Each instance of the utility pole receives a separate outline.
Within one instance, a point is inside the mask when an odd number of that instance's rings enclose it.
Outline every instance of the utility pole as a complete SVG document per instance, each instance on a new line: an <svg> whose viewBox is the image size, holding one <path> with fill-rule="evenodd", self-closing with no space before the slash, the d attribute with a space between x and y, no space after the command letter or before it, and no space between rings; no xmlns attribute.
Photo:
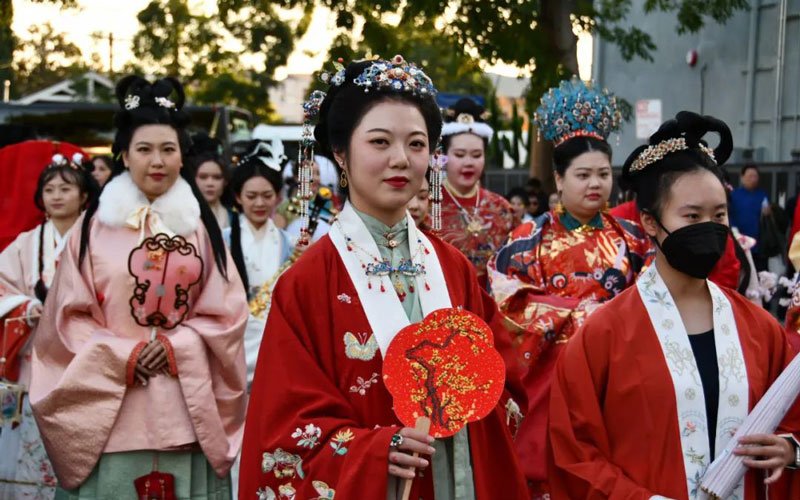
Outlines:
<svg viewBox="0 0 800 500"><path fill-rule="evenodd" d="M112 32L109 32L108 36L109 54L109 75L114 75L113 57L113 53L114 37Z"/></svg>

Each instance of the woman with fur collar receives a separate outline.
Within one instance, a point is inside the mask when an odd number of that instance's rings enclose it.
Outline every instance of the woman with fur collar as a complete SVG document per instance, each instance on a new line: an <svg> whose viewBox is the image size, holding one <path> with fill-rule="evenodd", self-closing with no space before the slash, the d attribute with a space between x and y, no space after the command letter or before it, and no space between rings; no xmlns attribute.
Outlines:
<svg viewBox="0 0 800 500"><path fill-rule="evenodd" d="M225 248L217 221L182 163L189 143L182 85L172 78L151 83L132 75L118 83L116 92L121 108L115 117L117 130L113 148L116 170L97 202L92 204L66 246L41 322L44 327L34 343L31 404L61 487L68 498L136 498L157 493L159 498L230 498L229 470L241 444L245 406L245 369L242 337L247 317L247 305L237 271Z"/></svg>

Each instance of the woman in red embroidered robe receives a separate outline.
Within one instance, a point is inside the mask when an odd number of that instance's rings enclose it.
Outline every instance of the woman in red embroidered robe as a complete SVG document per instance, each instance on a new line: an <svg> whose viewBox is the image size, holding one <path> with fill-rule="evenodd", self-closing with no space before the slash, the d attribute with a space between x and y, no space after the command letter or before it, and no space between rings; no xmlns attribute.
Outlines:
<svg viewBox="0 0 800 500"><path fill-rule="evenodd" d="M441 118L433 98L434 88L426 75L397 56L393 60L353 63L333 77L333 85L322 103L315 135L323 151L337 159L349 190L348 201L329 233L314 245L278 280L253 381L240 470L240 497L247 499L295 498L396 499L399 480L414 478L411 499L521 499L528 498L512 446L503 402L482 420L469 424L452 438L437 440L411 428L402 428L392 409L392 398L381 379L384 352L397 331L439 308L462 307L477 314L496 327L495 305L477 284L473 267L455 248L418 230L405 207L418 191L440 132ZM500 350L509 342L499 327L494 336ZM373 274L366 263L386 265L386 275Z"/></svg>
<svg viewBox="0 0 800 500"><path fill-rule="evenodd" d="M50 499L55 495L56 479L42 443L29 402L27 392L30 385L31 341L42 310L42 306L56 271L58 260L74 224L91 196L96 192L96 186L82 160L82 155L77 154L70 160L57 153L50 165L40 173L34 197L35 205L47 214L47 220L35 228L19 235L0 255L0 337L1 345L0 380L13 383L11 387L23 393L21 422L4 413L4 422L0 434L0 499L15 498Z"/></svg>
<svg viewBox="0 0 800 500"><path fill-rule="evenodd" d="M440 238L461 250L474 266L482 287L487 288L486 266L488 261L503 244L511 231L520 221L515 217L513 209L504 197L481 187L480 182L485 166L485 157L487 145L493 134L492 128L483 121L484 109L469 98L462 98L450 109L445 110L445 123L442 130L442 144L448 159L443 194Z"/></svg>
<svg viewBox="0 0 800 500"><path fill-rule="evenodd" d="M528 397L528 407L515 443L534 498L544 497L547 492L547 478L545 444L548 401L554 365L559 353L587 316L601 304L611 299L633 283L644 262L644 240L635 226L627 221L610 216L603 211L612 188L611 148L605 139L615 126L615 107L606 94L575 81L563 83L557 90L562 97L551 101L546 94L539 112L544 137L557 143L554 153L555 174L560 200L553 210L515 229L506 244L489 263L489 276L492 293L511 330L519 364L526 370L524 384ZM568 122L573 129L557 125L572 115L573 105L592 110L598 118L595 123L609 122L605 127L597 128L584 121Z"/></svg>
<svg viewBox="0 0 800 500"><path fill-rule="evenodd" d="M241 444L245 407L245 368L243 336L247 314L246 300L236 269L226 251L218 225L183 163L183 154L188 148L183 89L175 79L163 79L152 84L132 75L118 82L116 94L122 109L116 115L117 132L113 148L118 161L114 175L105 186L99 200L87 209L79 232L77 228L65 247L34 344L31 405L58 479L62 497L86 499L103 498L135 499L146 493L134 481L155 471L174 475L174 494L179 498L231 498L229 471ZM141 246L156 235L177 245ZM142 320L144 315L165 328L153 328ZM162 274L160 283L151 287L152 273ZM156 485L161 498L170 493Z"/></svg>
<svg viewBox="0 0 800 500"><path fill-rule="evenodd" d="M626 162L624 172L635 187L645 229L658 246L655 264L639 277L637 284L591 316L565 349L558 362L550 405L549 446L552 498L708 499L700 486L706 469L715 457L719 457L746 416L791 359L791 352L781 327L768 313L732 290L720 288L706 279L724 251L728 235L726 198L719 167L730 155L732 144L729 128L718 120L683 111L653 134L649 145L635 150ZM733 452L743 456L750 470L730 498L749 500L766 498L765 484L773 484L787 466L795 464L800 407L793 408L783 423L785 436L757 435L743 437ZM720 145L713 152L700 140L709 131L721 135ZM791 498L771 489L769 498Z"/></svg>

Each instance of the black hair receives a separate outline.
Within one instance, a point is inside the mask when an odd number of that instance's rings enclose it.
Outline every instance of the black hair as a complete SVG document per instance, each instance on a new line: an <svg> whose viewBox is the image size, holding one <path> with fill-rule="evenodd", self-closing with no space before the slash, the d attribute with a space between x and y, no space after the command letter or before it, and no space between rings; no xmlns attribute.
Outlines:
<svg viewBox="0 0 800 500"><path fill-rule="evenodd" d="M40 173L34 197L35 206L44 212L43 192L46 185L57 176L67 183L77 186L80 193L88 196L81 209L91 203L96 197L99 191L99 186L89 173L90 164L86 162L78 166L73 163L60 165L55 164L47 167ZM39 301L44 303L48 290L42 275L44 268L44 230L40 227L37 261L39 278L34 287L34 294Z"/></svg>
<svg viewBox="0 0 800 500"><path fill-rule="evenodd" d="M94 170L94 163L97 159L104 163L109 170L113 170L114 163L112 157L108 155L97 155L92 158L90 164L90 171Z"/></svg>
<svg viewBox="0 0 800 500"><path fill-rule="evenodd" d="M757 165L750 163L749 164L745 164L741 169L740 174L742 176L744 176L747 171L751 169L753 169L758 173L759 173L759 169Z"/></svg>
<svg viewBox="0 0 800 500"><path fill-rule="evenodd" d="M704 116L688 111L681 111L672 119L662 124L658 130L651 136L647 145L640 146L631 153L623 166L622 185L635 192L637 206L641 212L648 213L658 217L674 183L685 174L706 170L716 176L724 186L723 173L721 167L729 158L733 148L732 136L727 124L711 116ZM666 140L683 138L688 148L669 153L659 160L635 171L631 169L634 162L646 148L657 145ZM719 145L713 151L714 159L704 149L710 152L702 138L709 132L716 132L720 137Z"/></svg>
<svg viewBox="0 0 800 500"><path fill-rule="evenodd" d="M271 184L277 196L279 195L283 184L282 175L282 168L276 170L267 165L261 158L272 155L267 142L255 140L249 144L248 152L243 155L240 161L233 170L230 186L231 192L238 196L241 192L245 183L253 177L263 177ZM240 275L246 293L249 293L250 284L246 269L241 242L241 217L240 213L234 213L231 222L230 249L232 258ZM239 212L242 212L242 208L238 202L233 201ZM285 159L278 159L280 166L284 166Z"/></svg>
<svg viewBox="0 0 800 500"><path fill-rule="evenodd" d="M114 160L114 167L107 183L125 171L122 155L129 149L133 135L139 127L147 125L168 125L176 131L181 154L185 161L191 146L191 140L186 130L190 117L183 109L185 95L183 87L177 79L169 77L158 80L152 84L138 75L129 75L120 80L116 85L115 92L120 108L114 115L114 122L116 131L112 149ZM221 231L214 214L196 185L191 168L180 168L180 175L188 183L200 208L202 222L208 234L216 263L223 277L227 280L227 254ZM87 207L81 230L80 243L79 266L82 265L90 242L90 223L99 206L99 196Z"/></svg>
<svg viewBox="0 0 800 500"><path fill-rule="evenodd" d="M588 152L600 152L606 155L611 163L612 157L612 150L607 141L588 136L576 136L565 141L554 148L553 153L553 162L555 170L560 176L564 176L567 169L578 156Z"/></svg>
<svg viewBox="0 0 800 500"><path fill-rule="evenodd" d="M196 178L202 165L207 162L212 162L218 165L224 182L222 193L220 197L220 203L227 208L233 206L234 201L229 189L231 177L231 170L228 165L221 156L222 147L219 141L202 132L196 134L191 137L191 149L186 160L186 166L191 169L193 178Z"/></svg>
<svg viewBox="0 0 800 500"><path fill-rule="evenodd" d="M415 94L390 90L383 88L372 89L368 92L352 81L374 62L372 61L350 62L345 70L344 81L341 85L335 85L330 88L320 107L319 121L314 130L314 136L319 146L320 153L336 163L337 171L341 176L341 168L335 160L333 152L348 152L351 136L363 117L367 113L377 104L388 101L402 102L416 106L425 121L428 137L430 154L434 152L441 134L442 120L440 111L432 94ZM346 197L349 193L346 187L341 190Z"/></svg>
<svg viewBox="0 0 800 500"><path fill-rule="evenodd" d="M521 198L524 206L527 207L530 205L531 197L524 187L515 187L510 190L506 195L506 199L510 202L513 197L517 197Z"/></svg>
<svg viewBox="0 0 800 500"><path fill-rule="evenodd" d="M87 194L87 204L95 198L99 190L99 186L89 173L88 167L81 166L79 167L73 164L65 165L52 165L47 167L40 173L34 195L34 202L36 207L44 212L45 208L43 201L43 192L46 185L57 176L61 178L64 182L77 186L82 194Z"/></svg>
<svg viewBox="0 0 800 500"><path fill-rule="evenodd" d="M484 122L483 118L486 112L485 108L473 100L467 97L463 97L456 102L452 107L448 108L443 111L445 123L450 123L456 121L460 115L470 115L474 121L480 123ZM452 138L461 135L473 132L462 132L460 133L442 136L442 147L445 154L449 149L451 144ZM484 148L484 153L488 149L489 139L485 137L479 136L482 140Z"/></svg>

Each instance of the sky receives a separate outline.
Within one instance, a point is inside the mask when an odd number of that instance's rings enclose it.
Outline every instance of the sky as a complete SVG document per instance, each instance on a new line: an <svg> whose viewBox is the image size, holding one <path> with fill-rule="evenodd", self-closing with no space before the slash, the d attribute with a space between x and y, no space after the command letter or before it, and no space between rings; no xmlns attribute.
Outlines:
<svg viewBox="0 0 800 500"><path fill-rule="evenodd" d="M132 58L130 47L131 41L138 28L137 13L148 4L150 0L79 0L80 9L60 10L53 5L34 3L27 0L13 0L14 14L12 29L19 38L26 38L32 25L50 22L57 31L65 33L68 39L79 46L88 61L96 52L107 71L109 60L108 39L98 40L91 35L96 32L103 32L107 38L109 31L114 33L113 59L114 69L118 69ZM308 31L299 42L286 67L280 68L275 76L280 80L291 74L309 74L319 69L325 62L325 54L334 36L335 20L327 9L317 8ZM582 77L587 80L591 74L592 41L590 35L579 38L579 61ZM485 70L507 76L518 76L522 73L513 66L500 64L493 66L487 66ZM192 0L189 4L199 12L212 10L217 3L213 0ZM113 4L113 10L108 7Z"/></svg>

